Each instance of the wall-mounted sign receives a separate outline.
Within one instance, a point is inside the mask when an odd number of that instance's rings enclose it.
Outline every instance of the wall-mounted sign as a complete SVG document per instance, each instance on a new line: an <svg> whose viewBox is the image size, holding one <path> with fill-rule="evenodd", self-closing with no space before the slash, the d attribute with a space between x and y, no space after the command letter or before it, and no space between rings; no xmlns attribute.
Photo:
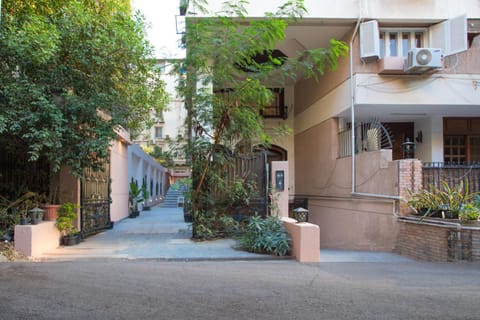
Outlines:
<svg viewBox="0 0 480 320"><path fill-rule="evenodd" d="M275 187L277 191L284 191L284 172L283 170L279 170L275 172L276 182Z"/></svg>

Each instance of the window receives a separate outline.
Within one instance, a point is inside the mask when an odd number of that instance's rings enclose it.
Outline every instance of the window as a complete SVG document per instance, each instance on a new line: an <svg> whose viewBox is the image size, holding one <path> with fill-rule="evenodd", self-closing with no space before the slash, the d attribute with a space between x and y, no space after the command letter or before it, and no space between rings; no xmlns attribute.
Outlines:
<svg viewBox="0 0 480 320"><path fill-rule="evenodd" d="M406 57L410 49L427 47L434 48L440 48L444 56L450 55L464 51L468 49L467 33L471 39L472 39L474 34L480 33L480 23L477 19L473 19L467 32L467 22L466 15L461 15L432 25L427 28L415 28L407 27L403 28L395 27L389 27L379 28L378 21L372 20L361 23L359 31L360 39L360 57L369 61L375 61L386 56L393 56Z"/></svg>
<svg viewBox="0 0 480 320"><path fill-rule="evenodd" d="M155 127L155 138L159 139L163 139L163 127Z"/></svg>
<svg viewBox="0 0 480 320"><path fill-rule="evenodd" d="M414 48L418 48L425 47L425 40L426 29L403 29L381 28L379 37L380 41L380 58L383 58L385 56L402 56L406 58L408 56L408 52Z"/></svg>
<svg viewBox="0 0 480 320"><path fill-rule="evenodd" d="M284 89L282 88L277 88L273 89L269 89L272 91L273 95L273 100L270 106L265 106L261 113L264 118L279 118L286 119L288 114L287 113L288 111L286 105L285 107L284 98Z"/></svg>
<svg viewBox="0 0 480 320"><path fill-rule="evenodd" d="M285 107L284 88L270 88L271 92L272 90L273 98L271 104L268 106L266 106L260 111L262 116L265 118L278 118L287 119L288 115L288 108L286 105ZM215 94L230 103L235 99L233 89L227 89L215 90Z"/></svg>
<svg viewBox="0 0 480 320"><path fill-rule="evenodd" d="M444 118L444 161L451 163L474 162L480 161L480 118Z"/></svg>
<svg viewBox="0 0 480 320"><path fill-rule="evenodd" d="M444 136L444 162L451 163L462 163L466 161L466 141L465 136Z"/></svg>

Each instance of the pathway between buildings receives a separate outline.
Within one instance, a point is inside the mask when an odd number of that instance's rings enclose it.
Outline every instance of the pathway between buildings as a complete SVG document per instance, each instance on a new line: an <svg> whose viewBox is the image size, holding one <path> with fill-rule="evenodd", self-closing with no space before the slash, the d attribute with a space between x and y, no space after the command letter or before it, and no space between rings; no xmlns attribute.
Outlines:
<svg viewBox="0 0 480 320"><path fill-rule="evenodd" d="M234 249L235 241L231 239L201 242L191 241L191 225L184 222L182 208L176 208L157 206L148 211L142 211L139 217L132 219L125 219L115 223L114 228L87 238L78 245L67 247L60 247L43 255L42 259L49 260L62 260L104 258L147 259L184 260L233 259L265 259L264 255L254 254Z"/></svg>
<svg viewBox="0 0 480 320"><path fill-rule="evenodd" d="M225 239L212 241L196 242L191 240L191 225L184 222L182 208L157 206L148 211L143 211L137 219L125 219L115 223L114 228L87 238L78 245L67 247L60 247L43 255L42 260L108 259L112 258L129 259L187 260L251 260L276 259L271 256L250 253L235 249L236 242L231 239ZM321 262L403 262L411 260L394 254L336 250L321 250Z"/></svg>

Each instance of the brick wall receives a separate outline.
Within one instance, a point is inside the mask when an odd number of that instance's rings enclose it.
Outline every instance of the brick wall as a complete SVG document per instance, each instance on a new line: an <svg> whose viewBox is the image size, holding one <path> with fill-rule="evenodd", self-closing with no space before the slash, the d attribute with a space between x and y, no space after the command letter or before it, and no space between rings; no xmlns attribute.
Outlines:
<svg viewBox="0 0 480 320"><path fill-rule="evenodd" d="M400 229L397 244L395 251L400 254L420 260L440 262L450 261L448 247L448 239L450 231L448 228L437 227L423 224L403 222L400 222Z"/></svg>
<svg viewBox="0 0 480 320"><path fill-rule="evenodd" d="M459 234L455 227L449 228L442 226L436 226L424 223L400 221L400 228L396 246L394 251L400 254L420 260L440 262L466 260L473 261L480 261L480 230L470 228L462 229Z"/></svg>
<svg viewBox="0 0 480 320"><path fill-rule="evenodd" d="M472 232L472 248L471 250L472 260L476 261L480 261L480 231L477 230Z"/></svg>
<svg viewBox="0 0 480 320"><path fill-rule="evenodd" d="M415 159L406 159L402 160L398 160L399 174L399 196L408 201L408 196L407 189L411 190L414 193L422 189L422 161ZM405 215L410 214L412 210L408 206L405 201L401 201L399 211L401 215Z"/></svg>

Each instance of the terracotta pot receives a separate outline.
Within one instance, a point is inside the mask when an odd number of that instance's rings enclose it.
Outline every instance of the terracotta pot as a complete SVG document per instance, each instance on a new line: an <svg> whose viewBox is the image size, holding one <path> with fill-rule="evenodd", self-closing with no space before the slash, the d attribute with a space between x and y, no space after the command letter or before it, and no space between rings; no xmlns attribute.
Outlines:
<svg viewBox="0 0 480 320"><path fill-rule="evenodd" d="M49 221L55 221L58 217L57 210L62 206L60 205L43 204L42 207L45 211L44 212L44 220Z"/></svg>

